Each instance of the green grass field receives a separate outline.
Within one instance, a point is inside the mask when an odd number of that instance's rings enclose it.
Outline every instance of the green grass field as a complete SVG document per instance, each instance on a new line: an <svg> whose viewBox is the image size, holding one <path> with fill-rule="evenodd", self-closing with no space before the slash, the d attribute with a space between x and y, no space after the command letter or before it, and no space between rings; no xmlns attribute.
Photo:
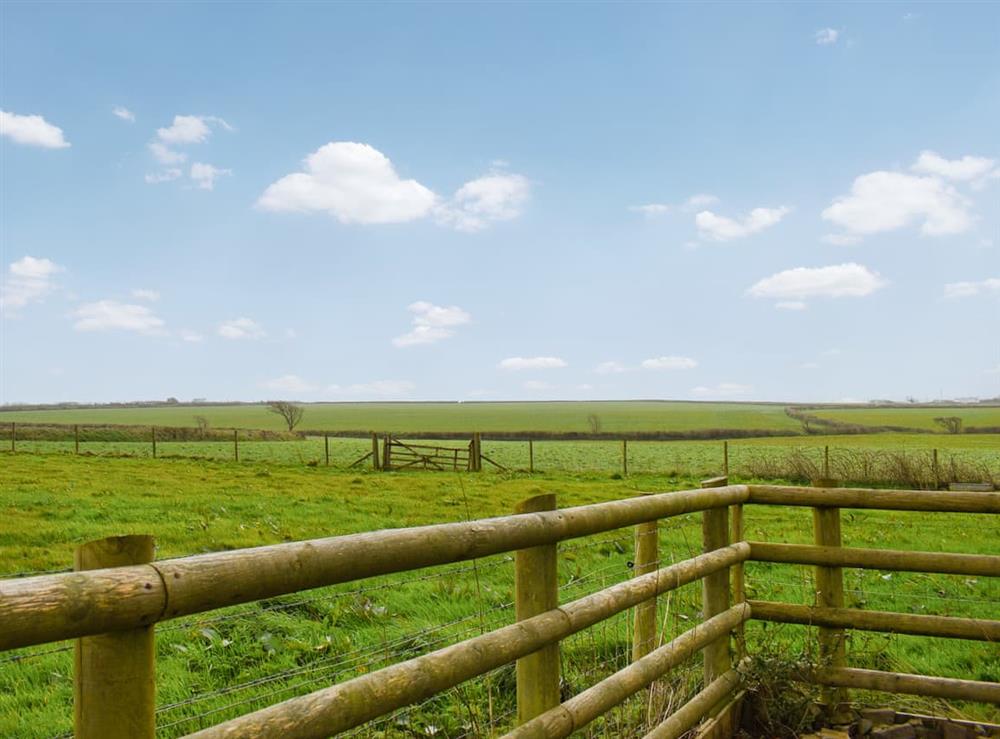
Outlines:
<svg viewBox="0 0 1000 739"><path fill-rule="evenodd" d="M588 415L600 417L602 430L610 433L634 431L687 431L716 428L735 429L758 429L799 433L802 425L785 414L783 405L777 404L706 403L644 401L602 401L594 402L478 403L327 403L307 404L301 428L327 431L374 430L401 433L425 431L456 432L536 431L541 432L589 432ZM232 406L189 406L145 408L114 408L0 412L0 422L78 424L123 424L169 426L196 426L195 416L204 416L213 427L283 430L283 421L262 405L236 405Z"/></svg>
<svg viewBox="0 0 1000 739"><path fill-rule="evenodd" d="M910 428L918 430L941 432L943 428L934 422L935 418L952 416L961 418L965 427L1000 427L1000 406L982 407L957 406L940 408L898 408L868 408L864 407L852 408L825 409L809 411L812 415L841 422L873 427L883 427L890 426Z"/></svg>
<svg viewBox="0 0 1000 739"><path fill-rule="evenodd" d="M612 500L645 491L675 490L696 486L696 474L638 474L614 480L604 471L549 472L533 475L348 472L299 464L75 456L67 454L17 454L0 459L0 577L69 567L75 544L113 534L148 533L157 537L159 558L393 527L462 520L508 513L519 499L542 492L556 492L561 506ZM158 629L158 725L163 736L176 736L511 622L512 566L507 555L319 590L162 624ZM70 645L50 645L0 655L0 736L43 737L69 731L72 693ZM853 571L844 573L849 605L917 613L995 617L1000 585L990 579ZM844 544L943 551L999 553L1000 524L995 517L844 511ZM365 736L480 736L511 725L512 672L505 668L419 707L405 710L363 732ZM1000 653L993 644L858 634L849 642L853 665L1000 681ZM632 535L626 530L561 545L560 596L568 601L628 577ZM574 693L626 664L631 633L628 613L564 642L566 689ZM814 590L808 568L755 563L747 567L749 595L811 604ZM748 507L745 522L750 538L794 542L811 542L810 510ZM660 550L668 562L690 557L700 551L700 518L692 514L663 523ZM700 589L695 583L662 600L660 616L667 639L698 621ZM816 643L804 628L751 625L751 646L797 654L814 651ZM641 706L634 700L594 727L593 736L633 736ZM903 706L998 720L997 710L975 705L952 706L902 699ZM673 675L672 683L687 694L695 689L698 663Z"/></svg>

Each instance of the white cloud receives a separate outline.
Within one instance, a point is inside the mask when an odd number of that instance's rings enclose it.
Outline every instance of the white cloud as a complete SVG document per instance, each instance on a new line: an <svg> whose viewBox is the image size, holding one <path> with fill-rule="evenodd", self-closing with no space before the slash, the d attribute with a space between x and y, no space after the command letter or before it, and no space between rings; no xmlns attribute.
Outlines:
<svg viewBox="0 0 1000 739"><path fill-rule="evenodd" d="M829 28L825 28L817 31L814 36L815 42L819 45L831 45L836 43L840 35L838 29Z"/></svg>
<svg viewBox="0 0 1000 739"><path fill-rule="evenodd" d="M613 360L611 361L606 361L598 364L594 371L598 374L616 374L625 372L627 369L624 364Z"/></svg>
<svg viewBox="0 0 1000 739"><path fill-rule="evenodd" d="M325 393L332 395L345 395L361 399L368 398L400 397L410 395L416 387L411 381L389 380L380 380L367 383L354 384L344 387L335 384L327 387Z"/></svg>
<svg viewBox="0 0 1000 739"><path fill-rule="evenodd" d="M204 337L201 333L187 329L183 329L178 332L179 339L180 337L183 342L194 343L201 343L204 341Z"/></svg>
<svg viewBox="0 0 1000 739"><path fill-rule="evenodd" d="M512 357L503 359L497 366L501 369L515 371L541 369L563 368L569 365L561 358L548 356L528 357Z"/></svg>
<svg viewBox="0 0 1000 739"><path fill-rule="evenodd" d="M97 331L118 330L133 331L145 334L161 334L164 321L152 313L148 306L122 303L114 300L101 300L95 302L81 305L72 313L76 320L73 327L79 331Z"/></svg>
<svg viewBox="0 0 1000 739"><path fill-rule="evenodd" d="M158 173L149 173L145 175L145 182L149 184L156 184L174 180L182 176L182 170L175 168L170 168Z"/></svg>
<svg viewBox="0 0 1000 739"><path fill-rule="evenodd" d="M65 139L62 129L47 122L41 115L22 115L0 110L0 136L7 136L17 143L25 145L57 149L71 146Z"/></svg>
<svg viewBox="0 0 1000 739"><path fill-rule="evenodd" d="M281 393L296 394L310 393L316 391L317 387L294 374L288 374L262 382L261 386L266 389Z"/></svg>
<svg viewBox="0 0 1000 739"><path fill-rule="evenodd" d="M391 343L398 347L403 347L433 343L453 336L455 327L467 324L471 321L471 316L458 306L438 306L426 301L418 301L408 306L408 310L415 315L412 320L413 328L408 333L394 338Z"/></svg>
<svg viewBox="0 0 1000 739"><path fill-rule="evenodd" d="M652 203L634 206L629 206L630 211L642 213L647 216L652 217L662 215L674 211L691 212L699 208L703 208L718 202L718 198L713 195L701 193L691 196L682 203L678 204L662 203Z"/></svg>
<svg viewBox="0 0 1000 739"><path fill-rule="evenodd" d="M754 297L776 299L782 302L794 302L817 297L839 298L844 297L861 297L869 295L887 284L878 274L861 265L854 263L842 264L816 268L801 267L782 271L756 282L747 292Z"/></svg>
<svg viewBox="0 0 1000 739"><path fill-rule="evenodd" d="M697 361L691 358L682 356L662 356L660 357L646 359L641 362L641 368L649 370L672 370L691 369L698 366Z"/></svg>
<svg viewBox="0 0 1000 739"><path fill-rule="evenodd" d="M196 184L199 189L213 190L216 177L232 174L231 170L217 168L212 165L198 162L194 162L191 167L190 172L190 177Z"/></svg>
<svg viewBox="0 0 1000 739"><path fill-rule="evenodd" d="M695 223L702 238L717 241L725 241L745 237L773 226L780 222L792 209L787 206L782 206L775 208L755 208L741 221L718 215L706 209L696 214Z"/></svg>
<svg viewBox="0 0 1000 739"><path fill-rule="evenodd" d="M8 273L3 281L0 293L0 309L6 313L15 311L33 302L39 302L54 289L54 276L64 269L47 258L37 258L27 255L8 265Z"/></svg>
<svg viewBox="0 0 1000 739"><path fill-rule="evenodd" d="M467 231L481 230L493 222L517 218L530 193L530 182L522 175L494 172L466 183L447 202L415 179L401 179L389 158L370 145L356 142L329 142L304 159L304 171L286 175L269 186L257 201L258 208L279 212L327 212L343 224L378 224L410 222L434 215L439 223Z"/></svg>
<svg viewBox="0 0 1000 739"><path fill-rule="evenodd" d="M267 334L263 327L251 319L246 317L241 317L236 319L223 322L218 326L217 331L218 335L224 338L234 340L255 340L264 338Z"/></svg>
<svg viewBox="0 0 1000 739"><path fill-rule="evenodd" d="M920 153L916 162L912 165L911 169L922 174L933 175L956 181L968 181L980 179L991 174L994 170L996 162L992 159L968 155L956 160L948 160L933 151L925 150Z"/></svg>
<svg viewBox="0 0 1000 739"><path fill-rule="evenodd" d="M944 288L945 297L950 298L958 298L975 296L984 293L1000 293L1000 278L989 278L979 281L969 281L950 283L946 284Z"/></svg>
<svg viewBox="0 0 1000 739"><path fill-rule="evenodd" d="M219 125L228 130L232 130L231 126L223 119L213 116L175 115L173 122L170 126L157 129L157 135L160 140L175 145L202 143L211 135L211 129L209 123Z"/></svg>
<svg viewBox="0 0 1000 739"><path fill-rule="evenodd" d="M520 215L523 206L530 194L530 183L523 175L500 173L492 173L466 183L457 191L450 201L439 206L436 212L438 221L462 231L478 231L484 229L492 222L514 219Z"/></svg>
<svg viewBox="0 0 1000 739"><path fill-rule="evenodd" d="M162 164L167 165L183 163L188 158L186 153L174 151L161 142L153 141L148 144L148 148L150 152L157 161Z"/></svg>
<svg viewBox="0 0 1000 739"><path fill-rule="evenodd" d="M850 194L836 198L832 204L821 213L823 218L844 228L852 235L865 235L895 230L918 223L924 235L935 236L963 233L973 224L968 201L953 187L936 177L924 177L889 171L877 171L860 176L854 180Z"/></svg>
<svg viewBox="0 0 1000 739"><path fill-rule="evenodd" d="M800 301L779 301L774 305L778 309L792 311L804 311L807 307L807 303Z"/></svg>
<svg viewBox="0 0 1000 739"><path fill-rule="evenodd" d="M122 120L132 123L136 122L136 117L134 113L128 109L122 106L115 106L112 110L113 115Z"/></svg>
<svg viewBox="0 0 1000 739"><path fill-rule="evenodd" d="M736 383L724 382L711 387L707 386L698 386L691 389L691 394L696 397L706 399L722 399L736 397L746 395L752 391L752 386Z"/></svg>
<svg viewBox="0 0 1000 739"><path fill-rule="evenodd" d="M136 288L131 290L130 293L133 298L150 302L157 302L160 298L160 293L157 291L149 289Z"/></svg>
<svg viewBox="0 0 1000 739"><path fill-rule="evenodd" d="M331 142L309 155L304 162L306 171L290 174L271 184L259 199L258 206L270 211L326 211L343 223L369 224L406 222L427 216L435 205L436 195L414 179L401 180L388 157L369 145L355 142Z"/></svg>

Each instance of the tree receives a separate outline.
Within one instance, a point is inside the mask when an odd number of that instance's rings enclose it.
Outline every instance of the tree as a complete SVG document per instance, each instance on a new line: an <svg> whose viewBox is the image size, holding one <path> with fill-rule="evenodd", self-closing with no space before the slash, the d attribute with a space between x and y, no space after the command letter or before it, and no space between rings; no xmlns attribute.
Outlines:
<svg viewBox="0 0 1000 739"><path fill-rule="evenodd" d="M587 421L590 427L591 433L597 434L601 432L602 428L602 422L599 416L595 414L591 414L587 416Z"/></svg>
<svg viewBox="0 0 1000 739"><path fill-rule="evenodd" d="M209 427L209 421L207 417L200 415L196 415L194 418L196 424L200 435L203 439L206 435L207 431Z"/></svg>
<svg viewBox="0 0 1000 739"><path fill-rule="evenodd" d="M270 401L268 404L270 412L276 413L281 416L287 425L289 431L292 431L296 425L300 422L304 414L305 409L298 405L287 401Z"/></svg>
<svg viewBox="0 0 1000 739"><path fill-rule="evenodd" d="M955 434L961 433L962 429L962 418L955 416L950 417L938 417L933 419L935 423L945 429L948 433Z"/></svg>

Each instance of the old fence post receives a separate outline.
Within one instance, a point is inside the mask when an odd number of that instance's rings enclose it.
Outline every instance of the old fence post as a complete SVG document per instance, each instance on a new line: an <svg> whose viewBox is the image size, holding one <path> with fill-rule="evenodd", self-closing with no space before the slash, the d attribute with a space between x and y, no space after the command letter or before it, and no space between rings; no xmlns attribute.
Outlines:
<svg viewBox="0 0 1000 739"><path fill-rule="evenodd" d="M239 462L239 448L238 429L234 428L233 431L234 457L234 461Z"/></svg>
<svg viewBox="0 0 1000 739"><path fill-rule="evenodd" d="M550 544L519 550L515 554L515 618L520 621L556 608L558 604L557 544ZM560 704L560 667L559 646L556 642L516 661L517 721L521 724ZM520 514L556 510L556 498L555 494L542 494L522 501L515 506L515 513Z"/></svg>
<svg viewBox="0 0 1000 739"><path fill-rule="evenodd" d="M381 467L381 462L379 452L379 445L377 433L373 431L371 433L370 431L372 451L372 466L373 470L378 471Z"/></svg>
<svg viewBox="0 0 1000 739"><path fill-rule="evenodd" d="M744 562L740 562L732 566L732 594L734 603L744 603L746 599ZM734 504L732 508L730 541L734 543L740 542L745 540L743 512L743 504ZM746 655L745 623L741 622L735 629L735 650L738 661L743 659Z"/></svg>
<svg viewBox="0 0 1000 739"><path fill-rule="evenodd" d="M636 606L634 616L633 661L641 659L657 647L657 600L656 595ZM659 568L658 541L658 520L638 524L635 528L635 560L632 575L636 577L655 571Z"/></svg>
<svg viewBox="0 0 1000 739"><path fill-rule="evenodd" d="M75 736L79 739L153 739L155 732L155 658L154 627L150 625L131 630L80 638L75 645L74 710ZM133 535L103 539L81 545L75 550L74 563L76 571L141 564L154 561L154 539L150 536ZM115 594L105 596L113 599Z"/></svg>
<svg viewBox="0 0 1000 739"><path fill-rule="evenodd" d="M528 443L529 461L529 473L534 473L534 463L533 440L529 439Z"/></svg>
<svg viewBox="0 0 1000 739"><path fill-rule="evenodd" d="M74 428L74 444L75 454L79 454L79 425L75 423Z"/></svg>
<svg viewBox="0 0 1000 739"><path fill-rule="evenodd" d="M627 439L622 439L622 461L623 477L628 477L628 452Z"/></svg>
<svg viewBox="0 0 1000 739"><path fill-rule="evenodd" d="M16 450L16 422L11 422L10 426L11 430L10 450L13 454Z"/></svg>
<svg viewBox="0 0 1000 739"><path fill-rule="evenodd" d="M706 620L727 610L730 605L730 578L729 567L703 577L703 619ZM702 517L703 552L709 552L727 546L729 542L729 523L728 506L704 510ZM730 640L727 634L708 644L703 650L704 666L704 684L707 686L731 669ZM701 482L701 488L723 487L728 485L728 477L719 477Z"/></svg>
<svg viewBox="0 0 1000 739"><path fill-rule="evenodd" d="M387 433L384 437L383 442L383 452L382 465L381 467L383 471L391 471L391 435Z"/></svg>
<svg viewBox="0 0 1000 739"><path fill-rule="evenodd" d="M151 429L152 457L157 459L157 450L156 429L154 425Z"/></svg>
<svg viewBox="0 0 1000 739"><path fill-rule="evenodd" d="M729 477L729 452L728 441L723 441L723 476Z"/></svg>
<svg viewBox="0 0 1000 739"><path fill-rule="evenodd" d="M325 466L329 466L330 462L329 449L329 435L324 432L324 442L325 462Z"/></svg>
<svg viewBox="0 0 1000 739"><path fill-rule="evenodd" d="M817 607L843 608L844 604L843 576L841 567L815 566L815 584ZM835 507L814 507L813 512L815 544L824 547L840 547L842 543L840 509ZM847 667L844 629L819 627L819 648L822 667ZM846 712L848 698L846 688L824 687L821 692L821 699L831 717L835 719ZM828 478L813 481L814 487L832 488L837 486L837 481Z"/></svg>

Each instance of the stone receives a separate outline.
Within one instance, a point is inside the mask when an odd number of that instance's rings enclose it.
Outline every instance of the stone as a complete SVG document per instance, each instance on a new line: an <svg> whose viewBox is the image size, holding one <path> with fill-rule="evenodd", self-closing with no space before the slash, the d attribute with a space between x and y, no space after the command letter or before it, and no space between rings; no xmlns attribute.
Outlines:
<svg viewBox="0 0 1000 739"><path fill-rule="evenodd" d="M870 735L873 739L916 739L916 728L911 724L906 723L890 726L875 728Z"/></svg>
<svg viewBox="0 0 1000 739"><path fill-rule="evenodd" d="M896 711L891 708L863 708L860 712L862 717L869 720L874 724L895 724Z"/></svg>

